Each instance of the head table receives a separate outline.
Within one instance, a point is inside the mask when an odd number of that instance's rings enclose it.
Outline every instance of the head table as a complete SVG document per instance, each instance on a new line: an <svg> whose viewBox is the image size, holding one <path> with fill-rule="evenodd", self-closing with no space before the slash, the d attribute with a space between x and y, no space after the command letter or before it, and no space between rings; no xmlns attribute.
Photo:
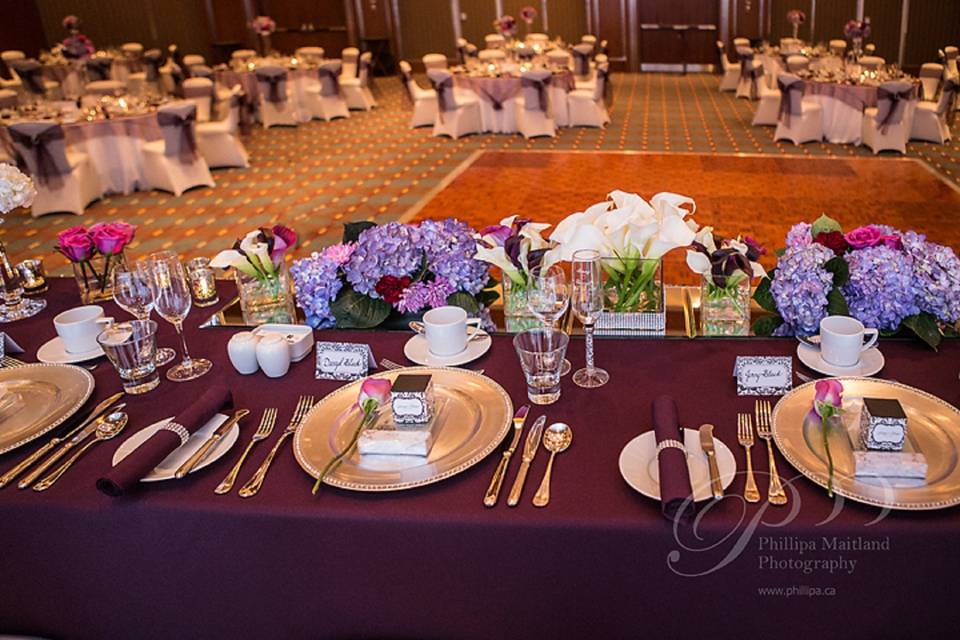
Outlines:
<svg viewBox="0 0 960 640"><path fill-rule="evenodd" d="M634 492L620 477L617 457L628 440L651 428L651 401L661 393L677 399L681 424L692 427L711 421L743 469L743 450L736 446L736 413L753 410L753 398L737 397L732 372L735 355L791 355L797 343L787 339L598 340L596 361L611 373L610 385L583 391L564 378L562 399L551 407L534 407L530 414L569 423L576 434L572 447L555 461L551 505L539 510L529 503L549 456L536 456L520 507L482 507L482 497L499 458L497 453L455 478L415 490L384 494L354 493L326 487L311 497L312 479L300 470L289 447L281 451L260 493L249 500L212 491L241 454L239 443L220 462L183 480L152 484L124 498L111 499L93 488L120 442L133 432L182 409L217 379L230 386L236 406L252 410L241 426L241 444L249 440L265 407L279 407L277 426L267 444L279 437L301 393L323 396L341 383L315 380L312 357L295 365L284 379L237 375L225 357L231 329L197 329L207 314L195 309L185 324L192 353L215 361L214 373L188 384L163 383L148 395L126 398L131 424L117 442L98 445L47 493L0 489L0 576L0 632L71 638L258 638L401 637L405 638L628 637L741 637L749 629L753 637L878 638L908 626L912 637L954 637L959 619L952 587L959 570L960 511L894 512L872 525L880 510L847 502L833 515L834 502L777 456L780 473L795 491L787 508L743 503L744 476L736 477L726 499L710 508L698 524L699 541L661 516L659 504ZM921 388L957 405L960 341L945 341L937 355L915 342L884 340L885 376ZM33 362L37 348L53 336L52 317L79 302L73 281L52 279L48 308L33 319L2 326L27 350L22 358ZM483 369L509 392L517 407L525 402L525 384L508 336L496 336L490 353L468 366ZM376 357L402 362L407 332L320 332L317 339L368 342ZM88 407L120 388L112 366L103 361L94 372L97 385ZM0 469L7 469L47 441L47 437L0 457ZM240 472L243 482L269 451L261 445ZM766 457L758 446L753 461L765 496ZM574 339L569 354L575 368L583 363L583 340ZM161 321L161 345L178 345L171 326ZM233 296L233 283L221 282L221 301ZM126 317L113 303L104 303L108 315ZM834 561L833 568L807 562L816 559Z"/></svg>

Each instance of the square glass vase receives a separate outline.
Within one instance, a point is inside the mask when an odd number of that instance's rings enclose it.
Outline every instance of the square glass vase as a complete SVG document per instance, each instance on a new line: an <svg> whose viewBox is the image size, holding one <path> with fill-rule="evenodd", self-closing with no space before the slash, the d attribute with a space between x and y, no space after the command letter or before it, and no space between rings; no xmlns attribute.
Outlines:
<svg viewBox="0 0 960 640"><path fill-rule="evenodd" d="M239 270L234 270L238 293L244 324L251 326L257 326L268 323L293 324L297 321L292 281L286 264L282 262L274 277L262 279L247 275Z"/></svg>
<svg viewBox="0 0 960 640"><path fill-rule="evenodd" d="M656 336L665 334L666 312L662 259L603 257L601 261L604 293L604 308L596 323L596 335L637 336Z"/></svg>
<svg viewBox="0 0 960 640"><path fill-rule="evenodd" d="M700 308L701 318L701 333L708 336L749 336L751 313L750 307L751 293L751 285L748 277L731 286L721 287L715 284L711 278L702 276L701 283Z"/></svg>

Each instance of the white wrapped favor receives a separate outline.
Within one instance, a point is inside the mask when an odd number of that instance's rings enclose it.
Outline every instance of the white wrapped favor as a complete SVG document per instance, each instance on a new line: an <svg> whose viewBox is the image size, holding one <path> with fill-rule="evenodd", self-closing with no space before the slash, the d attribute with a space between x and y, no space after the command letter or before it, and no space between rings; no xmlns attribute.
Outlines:
<svg viewBox="0 0 960 640"><path fill-rule="evenodd" d="M442 409L442 401L438 401L431 422L416 424L396 424L391 411L383 411L373 426L364 430L358 439L357 448L360 455L398 455L427 457L437 436L438 419Z"/></svg>

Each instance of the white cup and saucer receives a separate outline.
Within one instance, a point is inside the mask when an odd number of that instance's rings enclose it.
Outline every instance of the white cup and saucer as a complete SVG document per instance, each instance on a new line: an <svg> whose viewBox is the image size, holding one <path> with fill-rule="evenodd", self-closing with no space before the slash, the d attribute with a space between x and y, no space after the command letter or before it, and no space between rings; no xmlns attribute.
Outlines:
<svg viewBox="0 0 960 640"><path fill-rule="evenodd" d="M798 347L797 356L804 365L817 372L831 376L850 376L867 377L877 374L883 367L886 360L876 345L879 335L878 330L866 328L858 319L845 316L829 316L821 319L819 336L799 337L801 343Z"/></svg>
<svg viewBox="0 0 960 640"><path fill-rule="evenodd" d="M104 327L113 323L113 318L106 317L103 308L97 305L87 305L67 310L57 315L53 321L57 336L40 347L37 353L37 359L41 362L49 364L72 364L86 361L105 355L97 340L97 336L102 332Z"/></svg>
<svg viewBox="0 0 960 640"><path fill-rule="evenodd" d="M432 309L424 314L422 322L411 322L409 327L417 333L405 345L404 354L410 360L420 365L442 367L466 364L484 355L492 344L492 339L480 326L480 318L468 318L465 310L455 306L445 306Z"/></svg>

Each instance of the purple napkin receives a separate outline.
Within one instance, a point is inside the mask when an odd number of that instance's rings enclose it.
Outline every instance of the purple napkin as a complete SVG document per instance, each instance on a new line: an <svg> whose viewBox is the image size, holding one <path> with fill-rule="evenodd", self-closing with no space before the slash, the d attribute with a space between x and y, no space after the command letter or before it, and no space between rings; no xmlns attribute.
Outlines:
<svg viewBox="0 0 960 640"><path fill-rule="evenodd" d="M205 425L222 407L232 403L231 393L225 386L215 385L203 393L197 400L186 407L171 420L168 428L160 429L108 473L97 480L96 486L103 493L115 497L134 487L172 452L183 444L191 433Z"/></svg>
<svg viewBox="0 0 960 640"><path fill-rule="evenodd" d="M692 494L685 452L676 447L668 447L661 450L658 457L660 495L663 515L672 520L678 516L683 517L692 515L692 509L681 511L684 501ZM663 395L653 401L652 414L655 435L658 445L665 440L675 440L683 443L684 437L679 425L676 403L672 397Z"/></svg>

